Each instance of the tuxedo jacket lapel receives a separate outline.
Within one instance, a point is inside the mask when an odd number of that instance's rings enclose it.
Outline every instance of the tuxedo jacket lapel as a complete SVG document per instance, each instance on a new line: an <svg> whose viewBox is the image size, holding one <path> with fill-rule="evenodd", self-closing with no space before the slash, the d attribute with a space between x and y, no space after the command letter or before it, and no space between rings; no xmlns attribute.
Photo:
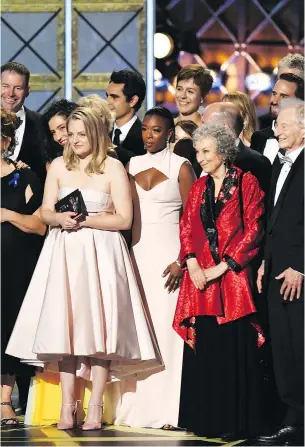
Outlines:
<svg viewBox="0 0 305 447"><path fill-rule="evenodd" d="M271 214L274 208L274 200L276 188L277 181L282 167L282 164L281 164L278 156L277 156L272 167L272 174L270 187L269 202L268 211L269 209L269 215Z"/></svg>
<svg viewBox="0 0 305 447"><path fill-rule="evenodd" d="M276 204L272 210L272 206L274 202L274 198L275 194L277 180L281 169L278 172L278 165L282 166L278 158L274 167L274 175L272 178L272 189L270 197L271 202L270 205L270 217L267 232L270 232L277 218L282 206L282 203L291 183L291 182L299 168L303 165L304 161L304 149L299 155L293 164L289 173L282 188Z"/></svg>
<svg viewBox="0 0 305 447"><path fill-rule="evenodd" d="M133 124L125 138L124 143L125 143L127 147L135 138L139 137L139 133L141 136L141 122L138 117L137 119Z"/></svg>
<svg viewBox="0 0 305 447"><path fill-rule="evenodd" d="M34 129L33 128L33 123L31 117L29 116L29 112L27 108L25 108L26 119L25 120L25 127L20 150L18 157L18 160L23 160L27 159L27 160L32 158L31 149L31 145L30 141L33 136Z"/></svg>

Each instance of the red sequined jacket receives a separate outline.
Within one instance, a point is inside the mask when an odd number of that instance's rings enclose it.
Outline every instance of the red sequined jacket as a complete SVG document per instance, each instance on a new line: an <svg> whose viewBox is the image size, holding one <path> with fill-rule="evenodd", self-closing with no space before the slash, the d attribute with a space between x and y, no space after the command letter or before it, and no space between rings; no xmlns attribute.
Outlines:
<svg viewBox="0 0 305 447"><path fill-rule="evenodd" d="M174 319L173 328L190 346L194 347L195 341L194 321L196 316L209 315L216 316L219 324L226 323L256 312L251 290L252 283L250 261L257 255L263 235L263 226L262 219L264 212L263 193L256 178L250 172L244 173L239 168L233 167L228 172L225 178L216 202L214 198L214 182L210 176L203 177L196 181L192 187L180 224L180 233L181 247L180 258L183 263L186 256L193 253L203 269L214 266L223 260L228 263L230 268L222 277L208 284L202 292L196 289L191 280L187 269L182 281Z"/></svg>

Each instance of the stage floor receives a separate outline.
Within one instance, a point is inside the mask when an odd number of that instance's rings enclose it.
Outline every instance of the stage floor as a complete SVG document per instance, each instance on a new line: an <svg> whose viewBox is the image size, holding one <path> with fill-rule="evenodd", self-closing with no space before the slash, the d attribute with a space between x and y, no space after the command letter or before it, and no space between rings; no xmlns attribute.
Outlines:
<svg viewBox="0 0 305 447"><path fill-rule="evenodd" d="M210 439L198 437L186 432L180 431L168 431L152 429L135 429L127 427L111 426L106 426L101 430L93 431L85 433L79 428L66 431L57 430L56 426L37 427L21 426L14 428L10 428L6 427L1 430L1 445L5 446L99 446L103 445L112 446L196 446L222 446L220 445L233 446L237 445L244 446L248 443L242 440L230 443L226 443L219 439Z"/></svg>

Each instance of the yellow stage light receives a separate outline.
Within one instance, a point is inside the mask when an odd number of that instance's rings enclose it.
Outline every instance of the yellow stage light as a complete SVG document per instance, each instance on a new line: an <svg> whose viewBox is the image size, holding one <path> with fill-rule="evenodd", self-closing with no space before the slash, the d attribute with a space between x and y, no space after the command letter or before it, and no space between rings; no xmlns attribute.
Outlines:
<svg viewBox="0 0 305 447"><path fill-rule="evenodd" d="M174 48L174 44L173 40L168 34L162 33L155 33L154 38L154 54L155 58L160 59L162 59L168 56L172 53Z"/></svg>

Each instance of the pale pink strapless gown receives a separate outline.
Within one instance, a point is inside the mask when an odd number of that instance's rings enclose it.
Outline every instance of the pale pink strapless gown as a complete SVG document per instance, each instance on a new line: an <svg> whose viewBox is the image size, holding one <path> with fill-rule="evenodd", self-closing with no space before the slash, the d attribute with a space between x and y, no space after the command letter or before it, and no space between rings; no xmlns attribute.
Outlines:
<svg viewBox="0 0 305 447"><path fill-rule="evenodd" d="M118 379L143 371L152 373L162 369L162 361L147 320L126 244L120 232L83 228L78 231L64 231L57 227L52 227L47 237L26 295L6 351L8 354L21 358L24 362L44 367L48 370L58 370L58 362L65 356L78 356L77 375L90 380L90 357L111 360L110 369L111 376ZM104 211L113 212L111 196L105 192L83 188L82 193L89 213ZM75 189L65 187L60 190L60 199Z"/></svg>

